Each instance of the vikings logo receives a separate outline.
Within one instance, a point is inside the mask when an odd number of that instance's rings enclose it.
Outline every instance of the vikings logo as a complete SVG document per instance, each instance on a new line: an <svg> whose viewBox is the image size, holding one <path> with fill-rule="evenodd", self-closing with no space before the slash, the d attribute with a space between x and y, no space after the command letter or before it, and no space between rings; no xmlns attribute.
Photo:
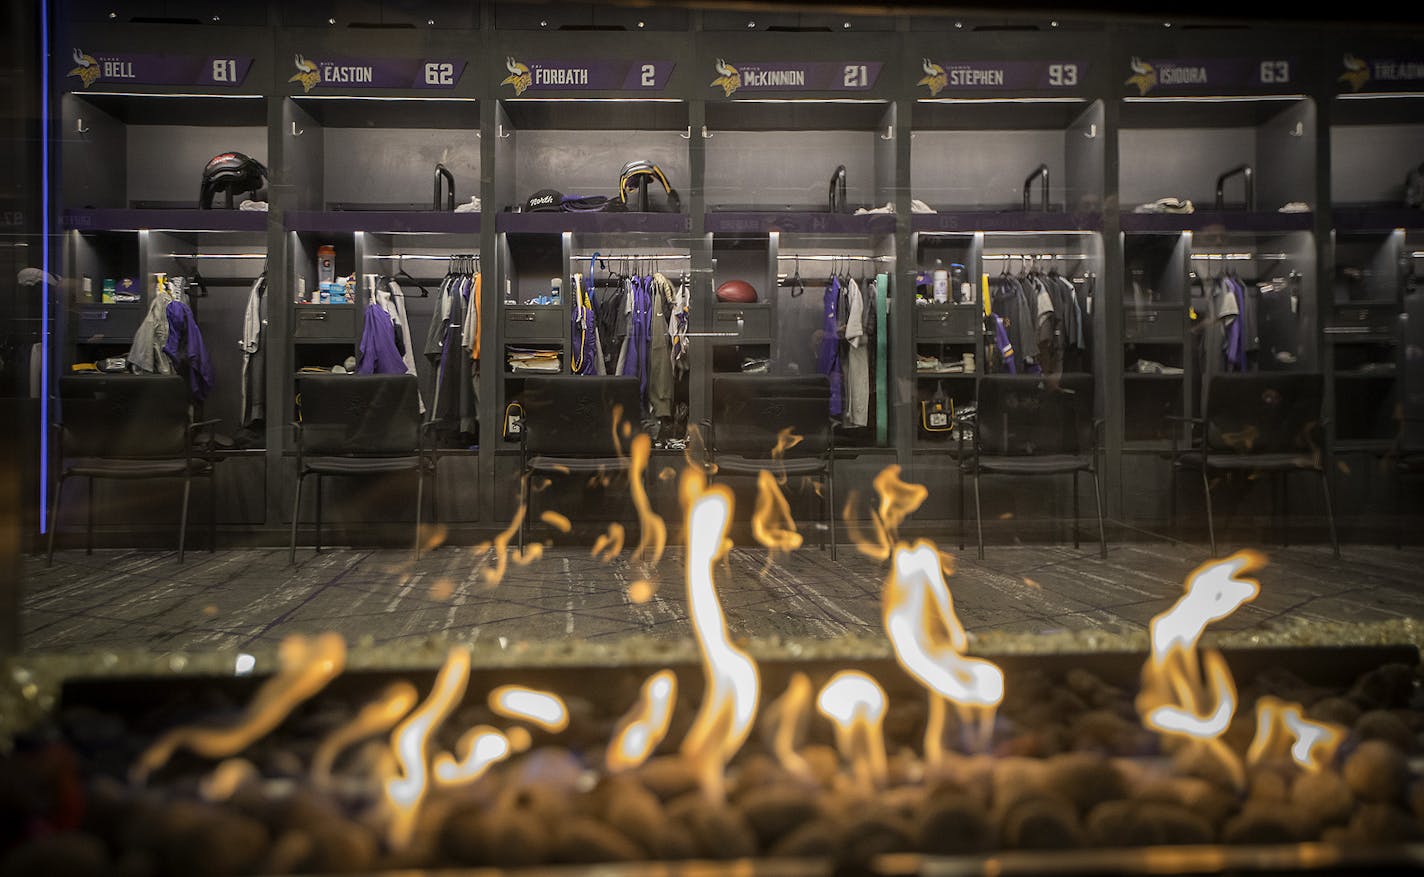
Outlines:
<svg viewBox="0 0 1424 877"><path fill-rule="evenodd" d="M76 48L72 50L72 58L77 66L70 70L66 76L78 76L86 89L101 77L101 69L98 60Z"/></svg>
<svg viewBox="0 0 1424 877"><path fill-rule="evenodd" d="M500 85L510 85L514 88L516 96L520 95L532 85L532 77L529 67L515 60L512 56L507 56L506 67L510 75L501 81Z"/></svg>
<svg viewBox="0 0 1424 877"><path fill-rule="evenodd" d="M1358 58L1350 54L1345 54L1343 61L1346 71L1337 78L1339 82L1349 84L1353 92L1358 92L1370 78L1369 64L1366 60Z"/></svg>
<svg viewBox="0 0 1424 877"><path fill-rule="evenodd" d="M1134 75L1125 80L1125 85L1136 85L1139 90L1139 96L1146 95L1157 83L1157 73L1151 64L1144 62L1139 57L1133 57L1130 65Z"/></svg>
<svg viewBox="0 0 1424 877"><path fill-rule="evenodd" d="M944 89L947 84L947 76L943 67L925 58L922 62L922 69L926 75L915 84L929 87L931 96L937 96L940 91Z"/></svg>
<svg viewBox="0 0 1424 877"><path fill-rule="evenodd" d="M720 75L708 85L713 86L719 86L723 89L725 97L729 97L741 86L741 79L739 71L734 67L725 63L725 61L719 58L716 63L715 68Z"/></svg>
<svg viewBox="0 0 1424 877"><path fill-rule="evenodd" d="M294 63L298 73L289 78L288 82L300 82L305 92L310 92L320 81L320 73L315 63L305 59L300 53L294 56Z"/></svg>

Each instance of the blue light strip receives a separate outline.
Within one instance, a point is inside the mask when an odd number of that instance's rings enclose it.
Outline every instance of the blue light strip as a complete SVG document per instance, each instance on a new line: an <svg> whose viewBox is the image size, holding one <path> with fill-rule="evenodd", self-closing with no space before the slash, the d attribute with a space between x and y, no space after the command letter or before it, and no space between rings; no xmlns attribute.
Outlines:
<svg viewBox="0 0 1424 877"><path fill-rule="evenodd" d="M41 70L41 123L42 175L41 179L42 201L42 214L41 243L43 276L39 285L42 294L41 337L41 387L39 507L40 535L47 534L48 525L49 430L50 364L51 351L50 334L50 291L48 278L52 277L50 245L51 209L50 151L51 145L50 118L49 0L40 0L41 32L40 60Z"/></svg>

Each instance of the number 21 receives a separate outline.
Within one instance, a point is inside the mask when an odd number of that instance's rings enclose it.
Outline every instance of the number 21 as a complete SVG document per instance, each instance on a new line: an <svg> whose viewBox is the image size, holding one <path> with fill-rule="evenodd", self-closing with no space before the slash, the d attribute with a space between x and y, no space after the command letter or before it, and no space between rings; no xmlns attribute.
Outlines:
<svg viewBox="0 0 1424 877"><path fill-rule="evenodd" d="M845 65L843 72L843 87L850 88L864 88L869 86L868 77L868 69L866 65Z"/></svg>

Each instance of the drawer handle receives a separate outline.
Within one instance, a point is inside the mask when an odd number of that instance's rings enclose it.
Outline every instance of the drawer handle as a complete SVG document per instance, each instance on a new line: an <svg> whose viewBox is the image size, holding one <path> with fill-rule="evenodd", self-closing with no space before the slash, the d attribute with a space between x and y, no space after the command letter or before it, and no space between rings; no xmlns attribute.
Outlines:
<svg viewBox="0 0 1424 877"><path fill-rule="evenodd" d="M717 320L723 322L736 322L740 323L744 321L744 316L743 312L721 312L716 315Z"/></svg>
<svg viewBox="0 0 1424 877"><path fill-rule="evenodd" d="M524 313L511 313L507 315L510 321L530 322L535 321L535 314L526 312Z"/></svg>
<svg viewBox="0 0 1424 877"><path fill-rule="evenodd" d="M301 319L309 321L326 321L329 315L325 312L318 312L316 313L304 313L300 315Z"/></svg>
<svg viewBox="0 0 1424 877"><path fill-rule="evenodd" d="M108 319L110 312L105 310L106 311L87 311L81 313L81 320L97 320L102 321Z"/></svg>

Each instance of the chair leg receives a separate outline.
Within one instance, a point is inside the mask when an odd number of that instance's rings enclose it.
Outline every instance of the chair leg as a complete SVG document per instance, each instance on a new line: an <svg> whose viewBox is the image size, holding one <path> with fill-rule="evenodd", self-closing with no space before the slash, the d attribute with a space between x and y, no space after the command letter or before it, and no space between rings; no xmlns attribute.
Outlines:
<svg viewBox="0 0 1424 877"><path fill-rule="evenodd" d="M1339 560L1341 557L1329 486L1329 470L1324 468L1321 471L1321 482L1327 513L1328 526L1335 559Z"/></svg>
<svg viewBox="0 0 1424 877"><path fill-rule="evenodd" d="M66 476L61 474L54 488L54 494L51 501L51 508L49 520L49 526L47 556L47 565L52 565L56 532L58 525L58 509L61 495Z"/></svg>
<svg viewBox="0 0 1424 877"><path fill-rule="evenodd" d="M1105 560L1107 557L1103 511L1103 502L1099 472L1096 466L1092 471L1094 481L1095 501L1098 523L1100 547L1100 558Z"/></svg>
<svg viewBox="0 0 1424 877"><path fill-rule="evenodd" d="M833 466L827 471L828 515L828 532L830 543L831 561L837 561L837 546L835 530L836 524L836 513Z"/></svg>
<svg viewBox="0 0 1424 877"><path fill-rule="evenodd" d="M424 473L423 469L418 465L416 470L417 480L416 508L415 525L415 539L414 554L415 560L419 561L422 537L421 528L422 518Z"/></svg>
<svg viewBox="0 0 1424 877"><path fill-rule="evenodd" d="M963 551L965 547L965 525L964 478L964 468L961 462L957 461L958 477L958 510L959 550Z"/></svg>
<svg viewBox="0 0 1424 877"><path fill-rule="evenodd" d="M976 518L976 524L978 551L978 559L984 560L984 548L982 528L982 516L980 486L980 475L977 465L974 472L974 494Z"/></svg>
<svg viewBox="0 0 1424 877"><path fill-rule="evenodd" d="M1179 471L1175 463L1169 463L1168 527L1169 531L1174 533L1178 509L1178 487L1177 483Z"/></svg>
<svg viewBox="0 0 1424 877"><path fill-rule="evenodd" d="M291 534L289 556L289 565L295 563L295 556L301 497L305 474L298 476L292 513Z"/></svg>
<svg viewBox="0 0 1424 877"><path fill-rule="evenodd" d="M188 518L191 489L191 476L184 476L183 495L180 522L178 552L178 563L182 564L184 560L186 533Z"/></svg>
<svg viewBox="0 0 1424 877"><path fill-rule="evenodd" d="M86 555L92 555L93 547L93 531L95 480L92 476L88 478L88 500L86 510Z"/></svg>
<svg viewBox="0 0 1424 877"><path fill-rule="evenodd" d="M1073 542L1073 546L1075 550L1080 547L1079 528L1079 508L1078 485L1078 473L1075 469L1072 473L1072 514L1071 527Z"/></svg>
<svg viewBox="0 0 1424 877"><path fill-rule="evenodd" d="M520 518L518 530L518 541L519 549L522 556L525 545L525 534L529 513L529 505L531 498L528 481L530 474L526 471L520 478L520 503L519 510Z"/></svg>
<svg viewBox="0 0 1424 877"><path fill-rule="evenodd" d="M1207 519L1211 552L1212 558L1217 556L1212 507L1211 492L1208 474L1205 465L1201 469L1201 475L1205 495Z"/></svg>
<svg viewBox="0 0 1424 877"><path fill-rule="evenodd" d="M209 512L208 521L209 525L208 542L209 553L216 553L216 541L217 523L216 514L217 510L216 495L216 468L214 467L210 472L207 479L209 499Z"/></svg>
<svg viewBox="0 0 1424 877"><path fill-rule="evenodd" d="M1403 530L1404 492L1401 487L1404 475L1401 467L1396 467L1395 476L1392 480L1392 485L1394 512L1394 523L1395 545L1397 550L1402 550ZM53 525L52 523L51 537L53 533Z"/></svg>
<svg viewBox="0 0 1424 877"><path fill-rule="evenodd" d="M1290 525L1289 484L1289 473L1280 473L1280 494L1282 537L1282 547L1288 547L1290 543Z"/></svg>
<svg viewBox="0 0 1424 877"><path fill-rule="evenodd" d="M432 487L432 512L431 517L432 523L439 523L439 492L438 487L439 481L438 460L434 460L430 472Z"/></svg>
<svg viewBox="0 0 1424 877"><path fill-rule="evenodd" d="M316 506L315 529L314 552L318 554L321 552L322 544L323 486L323 482L321 474L315 474L315 492Z"/></svg>

